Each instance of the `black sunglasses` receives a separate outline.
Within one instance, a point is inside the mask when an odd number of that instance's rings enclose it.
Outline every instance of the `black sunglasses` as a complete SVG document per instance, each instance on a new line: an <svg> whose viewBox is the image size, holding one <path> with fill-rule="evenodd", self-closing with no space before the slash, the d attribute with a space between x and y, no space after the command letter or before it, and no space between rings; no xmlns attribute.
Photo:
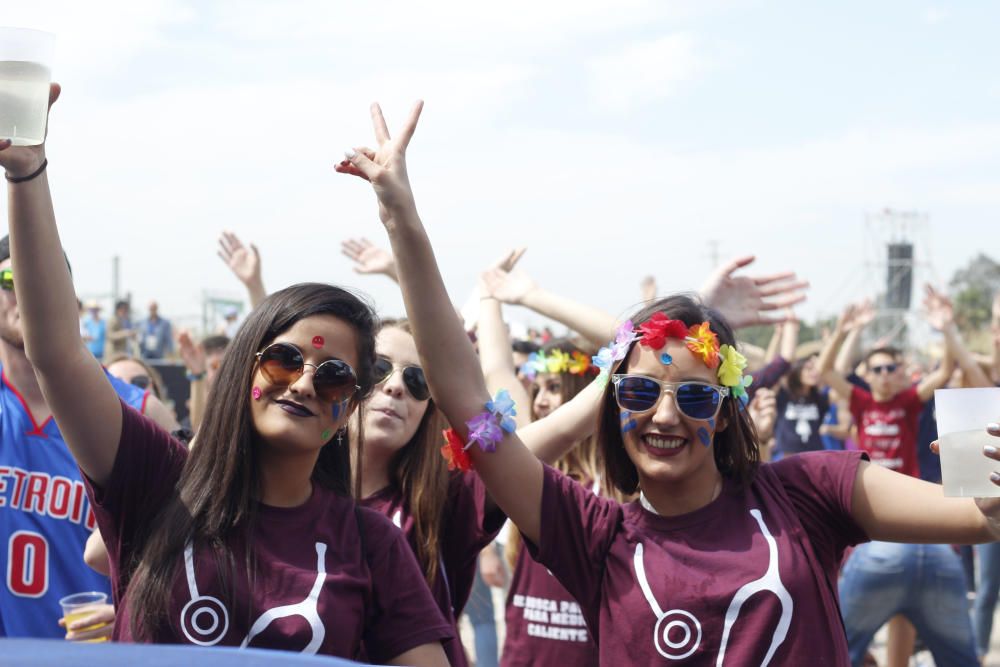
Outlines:
<svg viewBox="0 0 1000 667"><path fill-rule="evenodd" d="M339 403L351 397L359 388L355 372L348 362L338 359L330 359L318 365L306 363L301 350L291 343L280 342L272 344L256 355L258 359L261 372L272 383L279 386L288 386L296 382L303 375L306 366L314 367L313 386L317 396L322 400L334 403Z"/></svg>
<svg viewBox="0 0 1000 667"><path fill-rule="evenodd" d="M429 388L423 370L417 366L402 366L401 370L403 381L407 390L413 398L419 401L427 400L430 396ZM373 370L376 384L380 384L388 380L397 367L387 358L383 356L378 356L374 365Z"/></svg>
<svg viewBox="0 0 1000 667"><path fill-rule="evenodd" d="M703 421L715 418L720 410L723 398L729 395L729 388L696 381L674 382L663 382L646 376L634 374L612 374L617 404L623 410L636 413L646 412L655 408L663 392L672 394L676 407L680 413L689 418Z"/></svg>
<svg viewBox="0 0 1000 667"><path fill-rule="evenodd" d="M889 373L890 374L895 372L899 368L898 364L893 363L870 367L873 374Z"/></svg>

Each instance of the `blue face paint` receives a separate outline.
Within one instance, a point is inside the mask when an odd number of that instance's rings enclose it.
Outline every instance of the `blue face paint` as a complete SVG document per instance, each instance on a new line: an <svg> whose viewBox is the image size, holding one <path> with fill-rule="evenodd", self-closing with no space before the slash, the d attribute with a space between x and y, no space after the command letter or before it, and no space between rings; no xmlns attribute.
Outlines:
<svg viewBox="0 0 1000 667"><path fill-rule="evenodd" d="M710 418L708 421L710 427L714 430L716 425L716 422L714 418Z"/></svg>
<svg viewBox="0 0 1000 667"><path fill-rule="evenodd" d="M620 421L624 422L629 420L631 417L631 413L628 411L622 411L620 414Z"/></svg>
<svg viewBox="0 0 1000 667"><path fill-rule="evenodd" d="M660 356L660 361L665 365L670 365L672 362L672 356L666 353L662 353Z"/></svg>
<svg viewBox="0 0 1000 667"><path fill-rule="evenodd" d="M339 418L343 412L345 412L348 401L345 401L338 403L333 404L332 409L332 418L335 420Z"/></svg>
<svg viewBox="0 0 1000 667"><path fill-rule="evenodd" d="M707 447L711 444L711 437L708 431L704 427L700 427L697 432L697 435L703 445Z"/></svg>
<svg viewBox="0 0 1000 667"><path fill-rule="evenodd" d="M623 423L621 429L622 435L636 428L638 423L634 420L630 419L629 421Z"/></svg>

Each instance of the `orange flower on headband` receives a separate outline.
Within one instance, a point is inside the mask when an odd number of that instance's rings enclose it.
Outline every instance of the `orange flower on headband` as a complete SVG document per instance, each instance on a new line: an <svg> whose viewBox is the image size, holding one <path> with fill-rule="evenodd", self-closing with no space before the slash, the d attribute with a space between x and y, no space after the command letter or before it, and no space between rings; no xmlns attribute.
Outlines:
<svg viewBox="0 0 1000 667"><path fill-rule="evenodd" d="M577 350L572 352L572 360L569 364L569 368L568 369L571 374L582 375L588 372L591 368L590 357Z"/></svg>
<svg viewBox="0 0 1000 667"><path fill-rule="evenodd" d="M699 356L708 367L713 370L717 368L719 364L719 344L717 335L710 329L710 325L707 321L697 325L693 325L688 331L687 339L687 347L694 355Z"/></svg>
<svg viewBox="0 0 1000 667"><path fill-rule="evenodd" d="M639 328L642 334L640 341L641 345L653 349L661 349L665 344L667 338L675 338L683 340L689 335L688 327L680 320L669 319L661 312L656 312L645 323L641 324Z"/></svg>
<svg viewBox="0 0 1000 667"><path fill-rule="evenodd" d="M448 465L448 470L458 470L465 472L472 470L472 462L458 433L453 429L450 428L442 431L445 438L446 443L441 449L441 453L446 460Z"/></svg>

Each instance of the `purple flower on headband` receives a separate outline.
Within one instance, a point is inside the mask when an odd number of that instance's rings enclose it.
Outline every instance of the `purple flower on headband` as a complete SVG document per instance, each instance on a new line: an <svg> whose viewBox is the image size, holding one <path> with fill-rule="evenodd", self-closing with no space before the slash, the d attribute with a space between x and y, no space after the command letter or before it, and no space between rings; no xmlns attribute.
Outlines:
<svg viewBox="0 0 1000 667"><path fill-rule="evenodd" d="M496 423L493 413L489 412L482 412L466 422L469 429L469 434L468 438L469 444L476 443L483 452L494 452L496 449L496 445L503 437L503 430Z"/></svg>
<svg viewBox="0 0 1000 667"><path fill-rule="evenodd" d="M605 376L609 374L614 363L623 359L626 355L630 346L639 336L635 333L631 319L616 327L615 340L611 342L610 346L601 348L596 356L592 358L594 365L600 369L600 375Z"/></svg>
<svg viewBox="0 0 1000 667"><path fill-rule="evenodd" d="M516 423L513 417L517 414L515 404L507 390L504 389L497 392L496 396L485 404L486 410L499 418L499 425L506 432L511 433L516 430Z"/></svg>

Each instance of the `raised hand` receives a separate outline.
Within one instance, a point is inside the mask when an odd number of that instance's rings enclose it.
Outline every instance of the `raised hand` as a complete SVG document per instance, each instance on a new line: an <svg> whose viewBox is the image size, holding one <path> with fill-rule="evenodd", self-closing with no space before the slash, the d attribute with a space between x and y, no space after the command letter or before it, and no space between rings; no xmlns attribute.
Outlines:
<svg viewBox="0 0 1000 667"><path fill-rule="evenodd" d="M522 272L507 272L499 266L495 266L482 274L481 280L485 293L505 303L514 304L522 304L527 295L537 288L535 281Z"/></svg>
<svg viewBox="0 0 1000 667"><path fill-rule="evenodd" d="M923 303L926 313L928 323L935 329L940 331L952 323L954 319L952 301L943 293L938 291L928 283L925 287L925 295Z"/></svg>
<svg viewBox="0 0 1000 667"><path fill-rule="evenodd" d="M383 223L388 224L395 215L407 213L416 208L408 178L405 159L405 152L416 128L423 105L421 100L414 104L409 116L395 139L390 137L380 106L375 102L370 108L378 150L360 147L346 151L346 159L334 167L338 172L356 175L371 182L379 202L379 215Z"/></svg>
<svg viewBox="0 0 1000 667"><path fill-rule="evenodd" d="M45 144L30 146L13 146L10 139L1 139L0 144L0 165L10 178L18 178L30 175L38 170L45 160ZM61 86L56 83L50 83L49 110L61 93Z"/></svg>
<svg viewBox="0 0 1000 667"><path fill-rule="evenodd" d="M193 341L188 330L181 330L176 337L177 348L178 354L189 372L196 374L203 373L206 369L205 356L202 348Z"/></svg>
<svg viewBox="0 0 1000 667"><path fill-rule="evenodd" d="M806 297L801 291L808 287L808 281L798 280L794 272L786 272L756 277L732 275L739 269L749 265L755 260L755 256L744 256L732 260L714 272L699 291L704 302L722 313L734 329L760 324L774 324L782 321L783 317L769 316L767 312L785 308L804 301Z"/></svg>
<svg viewBox="0 0 1000 667"><path fill-rule="evenodd" d="M848 304L839 316L837 324L843 331L848 332L861 329L871 323L875 318L875 309L872 301L869 299L857 304Z"/></svg>
<svg viewBox="0 0 1000 667"><path fill-rule="evenodd" d="M366 238L357 238L341 241L341 252L355 263L353 270L360 274L383 274L397 281L395 260L389 251L374 244Z"/></svg>
<svg viewBox="0 0 1000 667"><path fill-rule="evenodd" d="M777 414L776 401L776 396L773 390L765 388L760 388L755 392L754 397L748 407L751 418L754 424L761 442L765 442L772 437Z"/></svg>
<svg viewBox="0 0 1000 667"><path fill-rule="evenodd" d="M653 301L656 299L657 289L657 285L655 277L651 275L648 275L643 277L640 283L640 290L641 298L644 303L648 303Z"/></svg>
<svg viewBox="0 0 1000 667"><path fill-rule="evenodd" d="M261 280L261 263L258 248L253 244L245 246L236 234L230 231L223 231L218 240L219 247L217 254L241 282L245 285Z"/></svg>

